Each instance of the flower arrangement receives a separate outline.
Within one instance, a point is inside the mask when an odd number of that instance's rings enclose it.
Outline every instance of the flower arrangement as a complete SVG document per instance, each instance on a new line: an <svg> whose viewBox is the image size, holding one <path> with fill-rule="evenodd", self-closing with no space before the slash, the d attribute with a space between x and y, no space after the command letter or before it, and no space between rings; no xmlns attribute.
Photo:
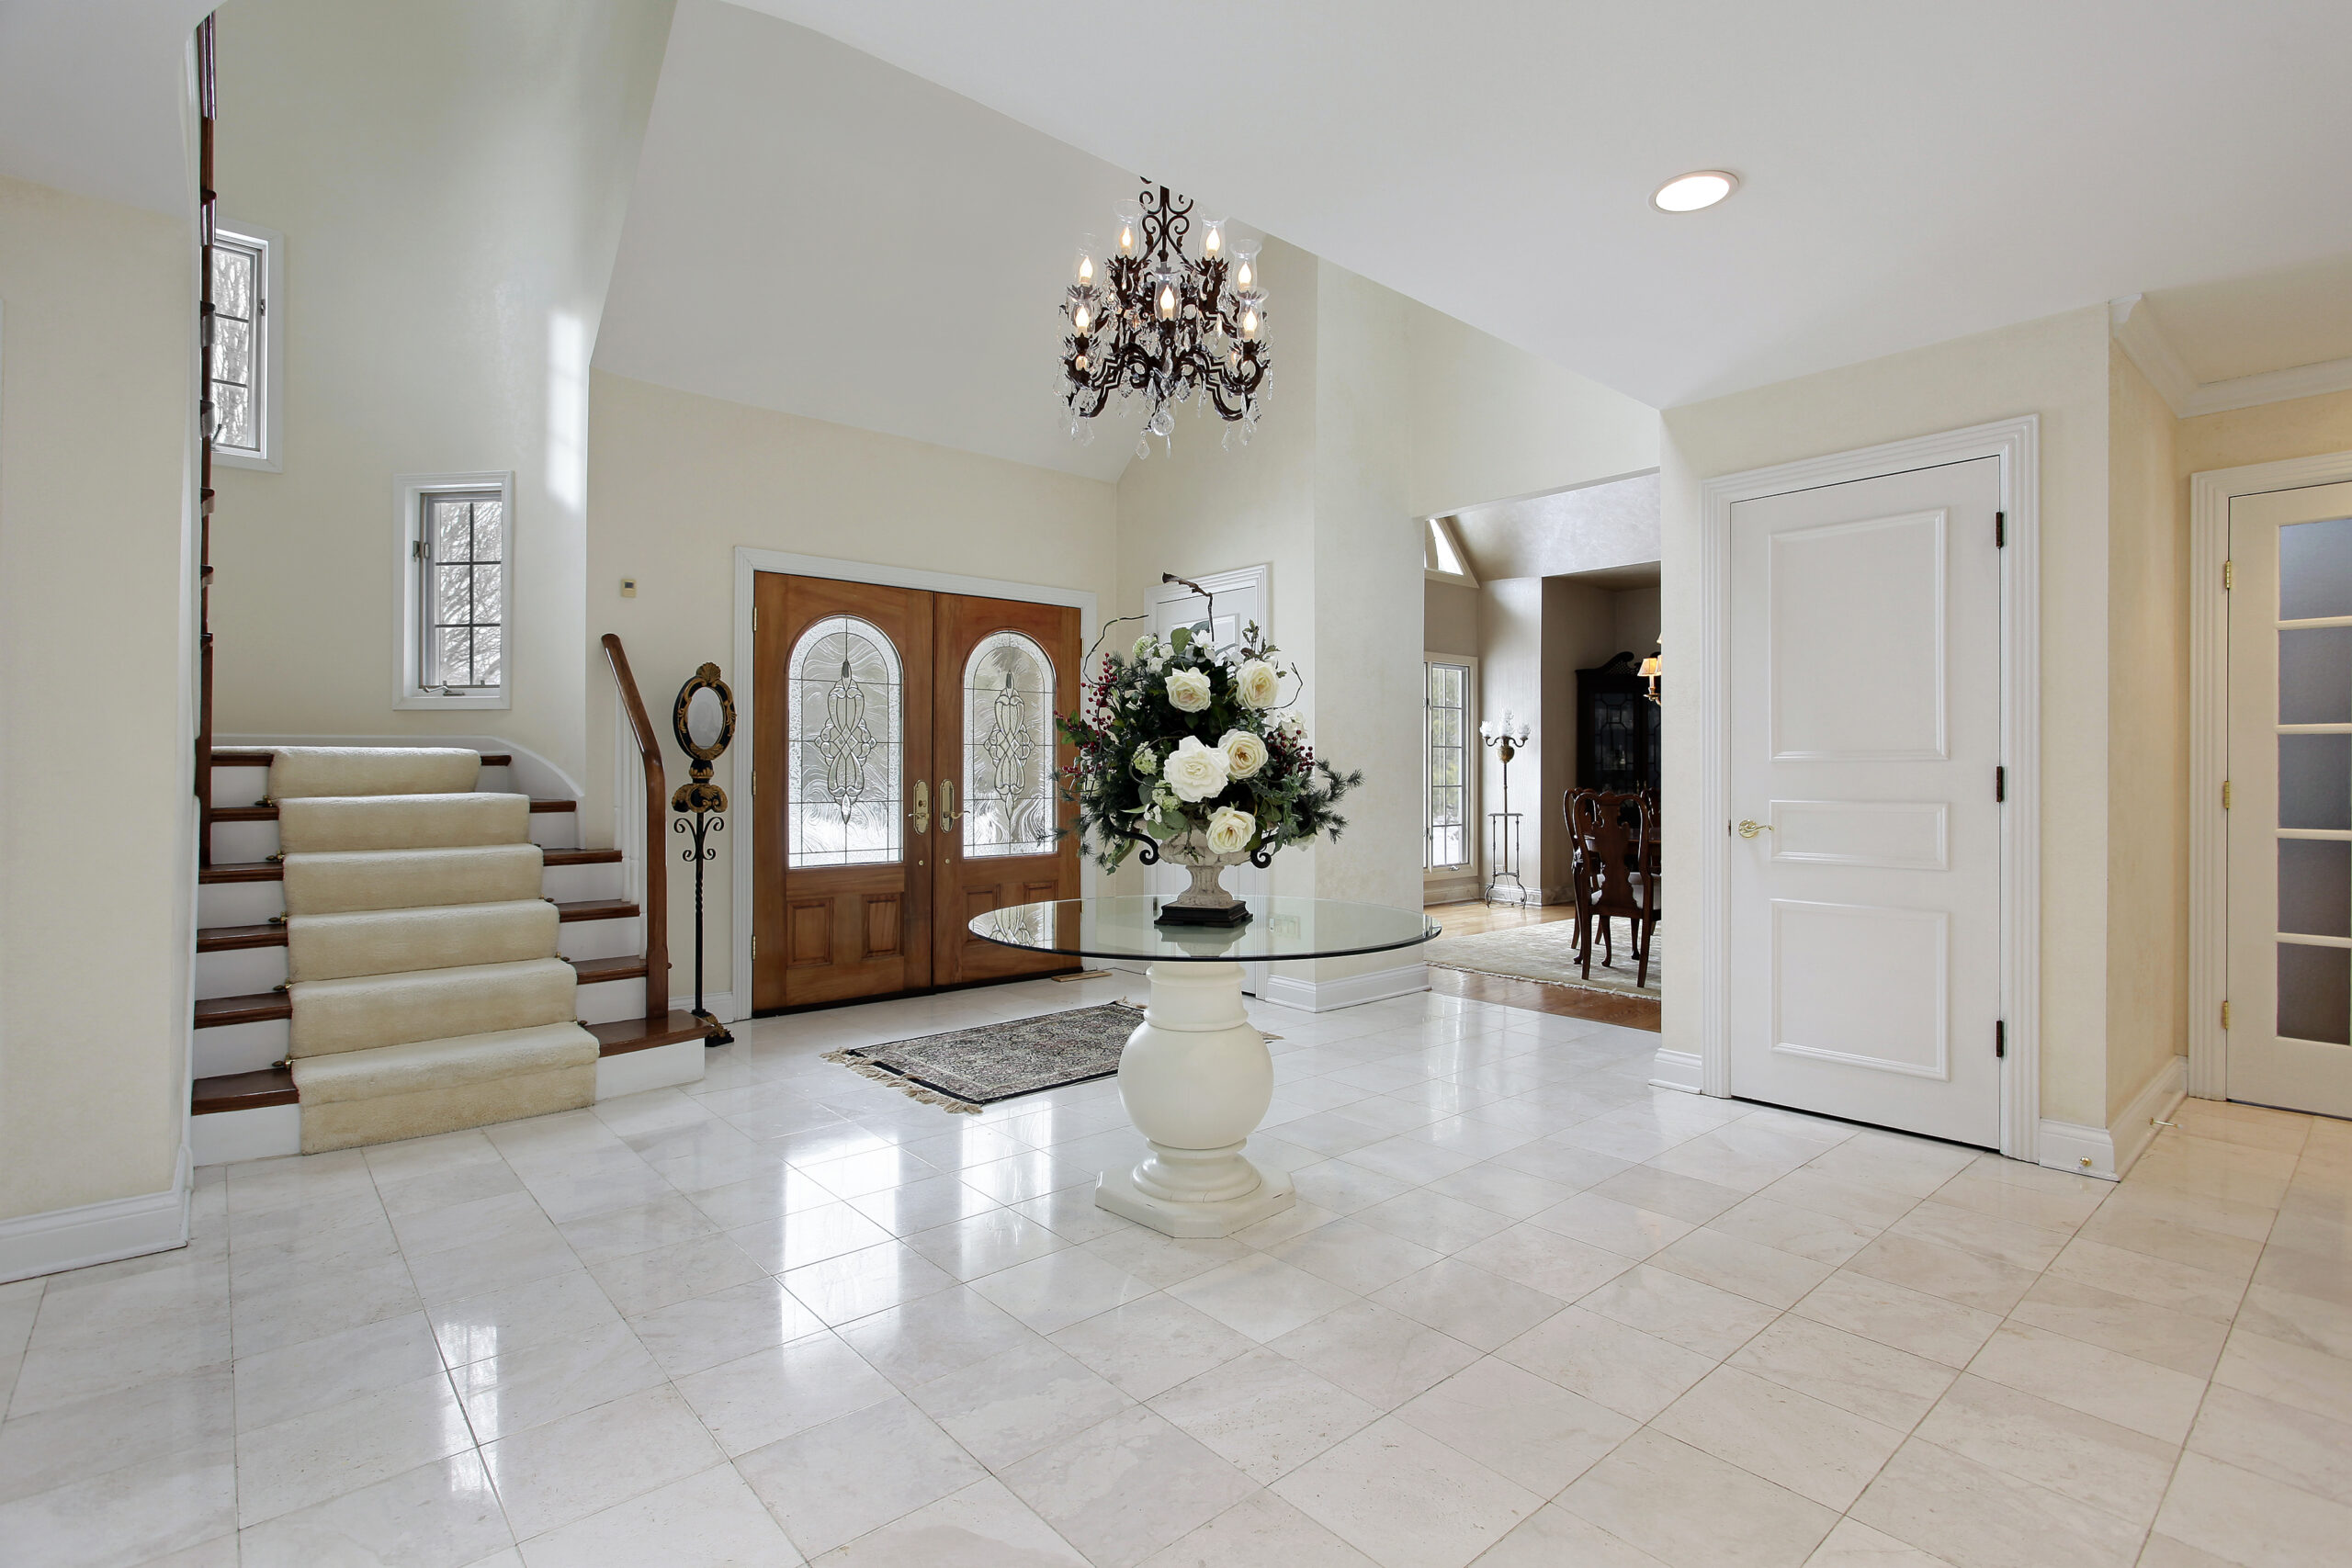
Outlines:
<svg viewBox="0 0 2352 1568"><path fill-rule="evenodd" d="M1088 682L1081 713L1059 720L1063 736L1079 752L1063 781L1063 797L1079 805L1078 827L1104 871L1115 870L1142 844L1148 863L1160 858L1157 849L1182 842L1193 854L1265 864L1274 851L1324 834L1336 840L1346 825L1334 805L1363 779L1360 772L1342 775L1316 757L1298 716L1283 696L1283 682L1297 677L1250 624L1237 645L1221 648L1181 626L1164 640L1148 633L1137 638L1128 653L1105 655L1099 677Z"/></svg>

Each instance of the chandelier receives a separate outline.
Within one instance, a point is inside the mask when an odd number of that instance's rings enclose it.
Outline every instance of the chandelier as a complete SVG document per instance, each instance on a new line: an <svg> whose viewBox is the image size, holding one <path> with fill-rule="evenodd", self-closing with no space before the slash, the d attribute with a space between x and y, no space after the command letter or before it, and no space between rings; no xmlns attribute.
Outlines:
<svg viewBox="0 0 2352 1568"><path fill-rule="evenodd" d="M1257 247L1229 245L1222 220L1204 219L1198 259L1184 254L1193 223L1192 202L1147 183L1139 199L1119 203L1117 239L1109 254L1098 257L1091 242L1081 247L1064 307L1067 327L1062 354L1062 386L1072 437L1085 443L1112 395L1144 398L1150 409L1136 455L1148 457L1150 435L1170 446L1175 407L1190 400L1227 422L1227 445L1238 434L1245 444L1256 427L1270 357L1263 341L1265 294L1259 283Z"/></svg>

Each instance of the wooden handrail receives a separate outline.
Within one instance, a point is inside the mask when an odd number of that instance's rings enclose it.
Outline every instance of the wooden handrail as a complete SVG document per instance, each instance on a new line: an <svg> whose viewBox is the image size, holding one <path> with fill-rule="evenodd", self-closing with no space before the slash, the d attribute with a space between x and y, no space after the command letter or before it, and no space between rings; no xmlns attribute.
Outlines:
<svg viewBox="0 0 2352 1568"><path fill-rule="evenodd" d="M216 93L214 22L209 14L196 28L199 127L198 190L198 319L200 363L198 419L199 438L198 661L198 731L194 750L192 784L198 804L199 868L212 864L210 831L213 823L212 767L214 659L209 611L212 570L209 556L213 502L210 387L213 363L211 273L216 199L214 167Z"/></svg>
<svg viewBox="0 0 2352 1568"><path fill-rule="evenodd" d="M649 1019L665 1019L669 1002L669 965L667 952L666 792L659 739L645 708L620 638L607 632L601 639L616 679L621 710L636 739L645 775L645 823L643 913L645 927L645 1016Z"/></svg>

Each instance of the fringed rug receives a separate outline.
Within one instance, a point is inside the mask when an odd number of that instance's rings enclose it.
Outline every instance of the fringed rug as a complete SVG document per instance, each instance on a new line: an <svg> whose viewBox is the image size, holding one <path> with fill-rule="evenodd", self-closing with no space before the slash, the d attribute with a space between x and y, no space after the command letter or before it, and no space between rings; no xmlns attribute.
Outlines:
<svg viewBox="0 0 2352 1568"><path fill-rule="evenodd" d="M976 1113L987 1103L1116 1074L1124 1046L1142 1017L1142 1009L1121 1003L1111 1003L882 1044L845 1048L827 1054L825 1060L848 1066L864 1076L899 1089L915 1100L958 1112Z"/></svg>
<svg viewBox="0 0 2352 1568"><path fill-rule="evenodd" d="M1576 921L1562 919L1540 924L1510 927L1473 935L1441 938L1420 949L1423 961L1433 966L1521 978L1622 995L1653 998L1661 996L1661 962L1665 955L1665 926L1654 930L1646 987L1636 987L1631 921L1613 919L1614 964L1603 965L1603 950L1596 940L1590 976L1585 978L1576 953Z"/></svg>

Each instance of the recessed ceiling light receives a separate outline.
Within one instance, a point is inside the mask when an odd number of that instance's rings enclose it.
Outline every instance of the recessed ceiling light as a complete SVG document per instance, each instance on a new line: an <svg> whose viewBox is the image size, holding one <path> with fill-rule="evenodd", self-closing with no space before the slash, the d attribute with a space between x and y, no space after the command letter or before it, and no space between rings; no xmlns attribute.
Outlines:
<svg viewBox="0 0 2352 1568"><path fill-rule="evenodd" d="M1666 183L1653 197L1654 205L1665 211L1677 213L1699 210L1719 203L1734 192L1738 183L1736 175L1719 170L1704 170L1684 175Z"/></svg>

